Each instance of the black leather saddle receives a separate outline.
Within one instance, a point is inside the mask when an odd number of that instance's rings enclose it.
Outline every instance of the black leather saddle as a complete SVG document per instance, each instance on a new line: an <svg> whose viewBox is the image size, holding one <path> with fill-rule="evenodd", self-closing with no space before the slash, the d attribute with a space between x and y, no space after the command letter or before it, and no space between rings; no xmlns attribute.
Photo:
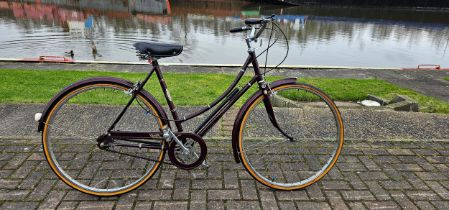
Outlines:
<svg viewBox="0 0 449 210"><path fill-rule="evenodd" d="M182 45L172 44L161 43L151 42L138 42L134 44L134 46L138 52L142 55L152 56L153 57L158 58L175 56L179 55L182 51L183 50L183 46Z"/></svg>

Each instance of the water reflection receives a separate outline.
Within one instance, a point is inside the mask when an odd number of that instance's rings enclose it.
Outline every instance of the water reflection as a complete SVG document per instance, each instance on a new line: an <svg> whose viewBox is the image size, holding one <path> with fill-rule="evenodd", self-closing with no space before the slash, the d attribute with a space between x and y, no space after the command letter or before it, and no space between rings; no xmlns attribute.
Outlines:
<svg viewBox="0 0 449 210"><path fill-rule="evenodd" d="M405 10L376 8L347 8L310 6L304 7L284 7L247 1L141 0L104 0L100 1L78 0L41 0L24 2L0 1L0 57L35 57L39 55L61 55L73 49L75 60L96 60L137 61L132 45L136 41L152 41L175 42L186 45L183 54L177 57L164 59L165 62L204 63L242 63L246 55L246 50L242 34L229 34L229 28L242 25L241 19L279 13L278 19L290 42L290 54L285 64L394 67L415 66L420 63L434 63L449 66L447 47L449 40L449 20L446 12ZM279 40L279 45L271 50L273 56L270 62L274 64L281 59L285 51L285 43Z"/></svg>

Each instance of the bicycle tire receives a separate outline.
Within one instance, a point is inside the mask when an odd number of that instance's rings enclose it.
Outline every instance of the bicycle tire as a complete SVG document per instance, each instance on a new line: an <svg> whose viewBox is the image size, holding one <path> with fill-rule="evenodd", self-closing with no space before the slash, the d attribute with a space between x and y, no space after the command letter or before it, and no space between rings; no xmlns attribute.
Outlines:
<svg viewBox="0 0 449 210"><path fill-rule="evenodd" d="M120 82L116 79L81 83L81 85L66 89L50 107L48 116L45 120L42 135L43 150L48 163L59 179L75 189L91 195L102 196L112 196L122 194L133 190L142 185L154 175L164 159L165 151L165 140L154 140L161 143L161 149L147 149L115 146L114 149L123 154L100 149L96 140L100 136L106 133L115 118L129 100L132 94L128 92L132 87L129 83ZM117 129L136 131L140 130L147 131L158 131L164 125L160 118L162 112L156 103L148 99L147 95L142 92L136 94L136 98L117 125Z"/></svg>
<svg viewBox="0 0 449 210"><path fill-rule="evenodd" d="M270 98L275 116L280 128L286 133L293 137L294 141L290 140L274 127L269 118L263 102L264 95L259 91L252 99L245 110L241 110L243 117L238 127L238 149L240 160L249 174L262 184L271 188L282 190L294 190L304 188L316 182L326 175L336 162L341 152L344 141L344 127L341 115L336 105L324 92L310 85L298 83L292 84L282 84L276 87L272 87Z"/></svg>

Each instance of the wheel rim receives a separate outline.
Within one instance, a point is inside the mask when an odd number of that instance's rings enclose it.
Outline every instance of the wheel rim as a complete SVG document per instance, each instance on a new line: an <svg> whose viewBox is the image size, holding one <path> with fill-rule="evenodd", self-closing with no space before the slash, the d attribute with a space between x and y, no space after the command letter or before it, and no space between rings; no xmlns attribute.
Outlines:
<svg viewBox="0 0 449 210"><path fill-rule="evenodd" d="M270 97L277 121L282 130L295 138L294 142L290 141L273 126L269 119L261 96L254 101L245 113L240 127L239 148L244 166L254 178L263 184L273 188L287 190L303 188L321 179L336 162L343 144L343 126L340 114L334 104L328 97L318 90L309 86L301 85L287 85L273 89L274 94Z"/></svg>
<svg viewBox="0 0 449 210"><path fill-rule="evenodd" d="M136 149L140 158L117 154L102 150L97 147L96 137L100 135L99 131L106 132L109 126L130 98L130 94L125 92L127 88L122 86L106 84L95 84L81 87L64 96L50 112L45 125L43 135L44 152L49 163L54 172L66 183L78 190L95 195L112 195L124 193L136 188L145 182L154 174L161 162L164 155L164 150ZM116 128L120 130L147 131L157 131L162 124L155 109L139 94L134 102L118 124ZM128 154L137 152L135 148L120 147L119 150ZM164 141L158 140L163 148ZM142 114L137 114L138 110Z"/></svg>

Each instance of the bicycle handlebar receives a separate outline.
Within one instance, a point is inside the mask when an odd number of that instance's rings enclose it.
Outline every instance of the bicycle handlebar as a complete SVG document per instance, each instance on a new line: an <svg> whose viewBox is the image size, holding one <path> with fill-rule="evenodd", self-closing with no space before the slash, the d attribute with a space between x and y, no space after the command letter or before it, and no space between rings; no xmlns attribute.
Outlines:
<svg viewBox="0 0 449 210"><path fill-rule="evenodd" d="M258 31L257 34L252 37L248 37L253 40L254 40L258 38L262 33L265 29L268 22L270 22L274 20L275 15L272 15L268 17L257 18L253 18L245 19L244 21L246 25L246 26L234 28L231 29L230 32L233 33L241 32L251 30L254 28L252 25L260 24L261 26Z"/></svg>
<svg viewBox="0 0 449 210"><path fill-rule="evenodd" d="M248 18L250 19L245 19L244 22L245 24L250 25L257 24L261 24L261 23L263 20L263 18Z"/></svg>

